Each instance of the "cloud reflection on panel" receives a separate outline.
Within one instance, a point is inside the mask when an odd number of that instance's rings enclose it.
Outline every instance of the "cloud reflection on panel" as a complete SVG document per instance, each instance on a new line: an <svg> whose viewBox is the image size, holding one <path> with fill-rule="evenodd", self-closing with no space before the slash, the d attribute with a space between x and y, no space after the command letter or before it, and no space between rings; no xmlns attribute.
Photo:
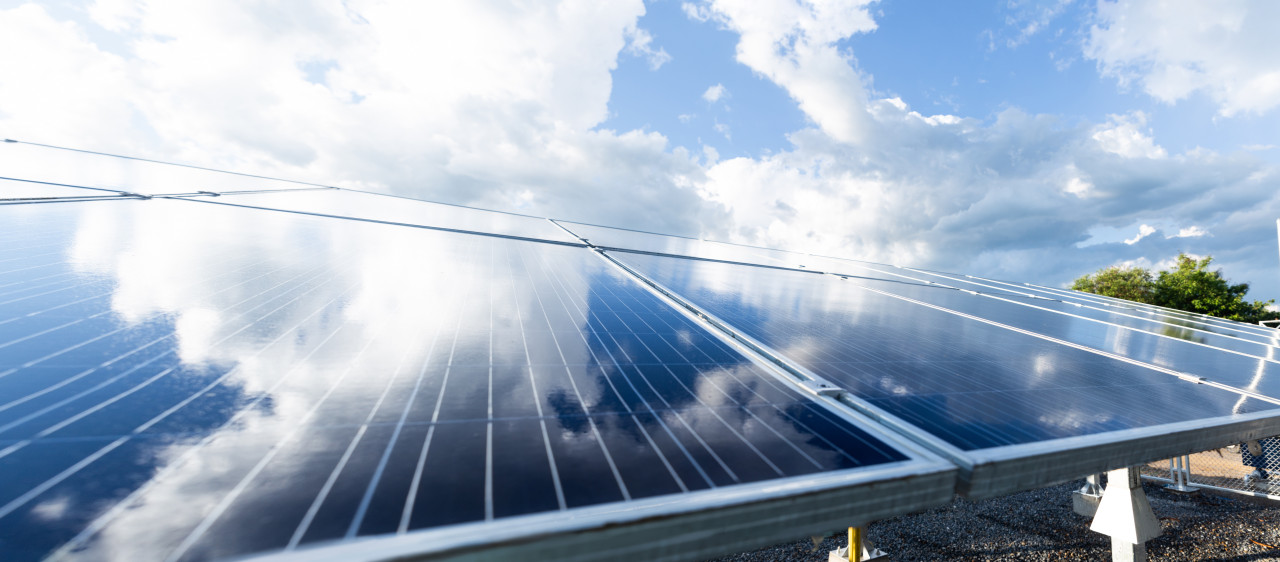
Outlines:
<svg viewBox="0 0 1280 562"><path fill-rule="evenodd" d="M811 370L869 402L922 428L965 451L1164 424L1275 406L1254 402L1238 407L1239 395L1183 382L1172 376L891 296L893 283L864 288L859 280L842 281L829 276L633 254L617 254L619 259L779 352L783 357ZM942 289L925 289L962 298L971 296ZM1108 338L1124 337L1110 332Z"/></svg>
<svg viewBox="0 0 1280 562"><path fill-rule="evenodd" d="M128 438L87 467L83 477L106 473L120 483L107 493L87 484L67 491L85 497L75 509L59 509L69 496L36 499L38 514L81 513L54 526L73 539L59 553L88 559L154 557L158 551L195 559L232 556L360 535L387 533L692 490L858 465L865 461L818 432L813 407L584 249L220 206L201 202L153 200L85 207L67 257L80 275L114 280L109 310L126 332L155 324L163 327L176 363L134 392L141 399L127 412L111 405L97 413Z"/></svg>

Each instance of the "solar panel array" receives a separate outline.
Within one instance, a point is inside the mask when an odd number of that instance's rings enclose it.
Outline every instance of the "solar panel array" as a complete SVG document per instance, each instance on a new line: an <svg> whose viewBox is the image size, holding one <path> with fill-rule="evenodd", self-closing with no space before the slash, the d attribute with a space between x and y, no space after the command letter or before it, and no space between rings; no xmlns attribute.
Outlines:
<svg viewBox="0 0 1280 562"><path fill-rule="evenodd" d="M346 190L298 188L261 193L242 177L222 194L171 183L85 201L75 187L18 182L24 191L0 192L0 265L0 551L6 559L217 559L259 554L347 557L492 553L597 558L605 554L694 559L940 505L956 493L991 496L1280 432L1280 382L1276 381L1275 331L1049 288L531 217Z"/></svg>

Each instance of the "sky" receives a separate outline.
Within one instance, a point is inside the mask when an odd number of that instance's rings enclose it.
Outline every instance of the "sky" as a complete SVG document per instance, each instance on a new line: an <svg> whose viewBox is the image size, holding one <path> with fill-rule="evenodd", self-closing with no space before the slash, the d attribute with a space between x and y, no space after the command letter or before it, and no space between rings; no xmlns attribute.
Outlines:
<svg viewBox="0 0 1280 562"><path fill-rule="evenodd" d="M1280 299L1276 219L1280 218L1280 38L1280 4L1269 0L1179 1L996 0L965 2L794 0L325 1L321 2L60 0L0 2L0 87L0 133L3 137L357 188L550 217L1058 286L1113 264L1166 267L1180 251L1211 256L1231 281L1251 283L1250 298ZM53 156L15 152L8 143L0 151L0 170L55 179L70 171ZM85 160L75 171L126 187L133 174L108 173Z"/></svg>

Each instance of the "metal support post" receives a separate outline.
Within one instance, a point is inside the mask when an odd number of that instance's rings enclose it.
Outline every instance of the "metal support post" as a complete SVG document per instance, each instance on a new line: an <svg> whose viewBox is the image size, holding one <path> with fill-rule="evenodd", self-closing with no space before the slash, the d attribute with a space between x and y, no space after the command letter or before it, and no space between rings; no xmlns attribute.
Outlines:
<svg viewBox="0 0 1280 562"><path fill-rule="evenodd" d="M1190 485L1190 455L1185 455L1169 459L1170 467L1170 477L1171 483L1165 487L1172 491L1183 493L1189 493L1198 492L1199 488Z"/></svg>
<svg viewBox="0 0 1280 562"><path fill-rule="evenodd" d="M1101 473L1088 476L1083 487L1073 493L1072 501L1074 512L1080 515L1090 517L1094 516L1103 493L1102 482L1102 475Z"/></svg>
<svg viewBox="0 0 1280 562"><path fill-rule="evenodd" d="M1146 562L1145 542L1162 534L1160 525L1151 508L1141 484L1140 470L1135 466L1111 471L1107 473L1108 482L1090 529L1112 538L1112 559L1116 562Z"/></svg>
<svg viewBox="0 0 1280 562"><path fill-rule="evenodd" d="M829 552L828 562L858 562L883 557L886 553L874 547L870 540L866 538L865 530L860 527L848 527L848 546Z"/></svg>

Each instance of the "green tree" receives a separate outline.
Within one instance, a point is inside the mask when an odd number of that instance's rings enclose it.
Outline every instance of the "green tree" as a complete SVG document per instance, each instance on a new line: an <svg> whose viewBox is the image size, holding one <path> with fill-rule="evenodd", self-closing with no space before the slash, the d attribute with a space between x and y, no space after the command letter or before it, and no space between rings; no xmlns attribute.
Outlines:
<svg viewBox="0 0 1280 562"><path fill-rule="evenodd" d="M1146 269L1138 267L1109 266L1093 274L1088 274L1077 279L1073 282L1072 289L1121 299L1146 303L1151 303L1155 288L1154 280L1151 272Z"/></svg>
<svg viewBox="0 0 1280 562"><path fill-rule="evenodd" d="M1212 255L1198 260L1181 253L1174 269L1161 271L1156 280L1152 303L1156 305L1246 322L1256 322L1260 320L1273 319L1279 315L1266 308L1275 301L1245 301L1249 287L1248 283L1230 284L1222 275L1221 270L1210 271L1208 267L1212 260Z"/></svg>
<svg viewBox="0 0 1280 562"><path fill-rule="evenodd" d="M1275 300L1249 302L1244 299L1250 285L1244 283L1231 285L1222 275L1221 270L1210 271L1208 267L1212 260L1211 255L1198 260L1183 253L1178 256L1174 269L1161 271L1154 277L1147 269L1111 266L1081 277L1073 281L1072 289L1118 298L1251 323L1280 318L1280 314L1267 309Z"/></svg>

